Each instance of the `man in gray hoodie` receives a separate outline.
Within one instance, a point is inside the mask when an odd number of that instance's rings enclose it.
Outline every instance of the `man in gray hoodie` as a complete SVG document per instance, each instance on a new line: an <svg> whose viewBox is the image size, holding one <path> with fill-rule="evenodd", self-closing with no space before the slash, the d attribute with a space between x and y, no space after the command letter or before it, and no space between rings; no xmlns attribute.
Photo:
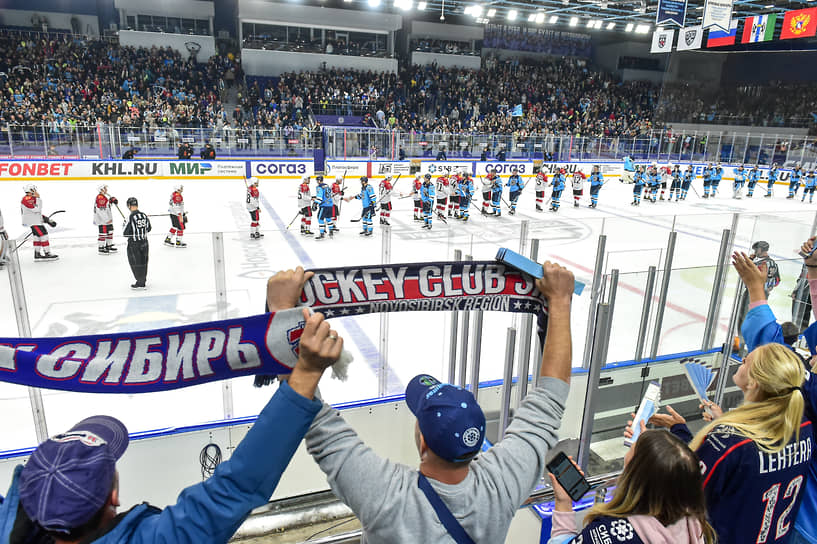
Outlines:
<svg viewBox="0 0 817 544"><path fill-rule="evenodd" d="M521 404L501 441L477 457L484 439L485 417L470 392L439 382L430 376L420 375L412 379L406 391L406 403L417 418L415 437L420 458L419 470L383 459L366 446L336 410L324 403L306 435L307 449L327 475L332 491L352 509L361 522L366 543L471 542L499 544L504 541L513 516L545 473L545 461L548 451L557 441L557 433L568 393L571 368L570 306L574 283L573 273L548 261L544 266L544 277L535 284L548 303L549 317L547 334L541 366L541 380ZM462 538L456 539L451 536L452 519Z"/></svg>

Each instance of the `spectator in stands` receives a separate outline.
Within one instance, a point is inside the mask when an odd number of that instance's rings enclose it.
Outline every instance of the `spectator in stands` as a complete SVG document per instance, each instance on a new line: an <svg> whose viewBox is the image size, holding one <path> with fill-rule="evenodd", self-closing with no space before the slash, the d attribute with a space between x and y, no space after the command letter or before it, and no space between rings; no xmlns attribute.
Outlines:
<svg viewBox="0 0 817 544"><path fill-rule="evenodd" d="M122 158L123 159L128 160L135 159L136 155L140 150L140 148L132 147L131 147L123 153Z"/></svg>
<svg viewBox="0 0 817 544"><path fill-rule="evenodd" d="M783 331L766 301L763 286L765 278L763 272L750 264L747 259L735 259L738 272L746 285L751 286L752 306L743 324L742 333L751 349L770 343L783 344L785 340ZM817 541L817 459L813 455L809 468L809 475L805 482L804 495L800 510L796 519L789 544L809 544ZM817 380L814 375L815 368L812 364L812 372L807 372L802 387L809 417L812 422L817 415ZM817 254L804 259L804 265L807 269L809 289L813 309L817 291ZM813 325L803 333L813 353L817 347L817 326ZM817 240L813 236L801 245L801 254L809 255Z"/></svg>
<svg viewBox="0 0 817 544"><path fill-rule="evenodd" d="M703 479L697 457L684 442L670 433L656 430L644 430L624 457L624 468L617 481L614 495L610 502L594 506L585 517L585 527L580 530L576 527L576 519L571 498L551 473L550 477L555 497L550 544L563 544L573 540L577 533L581 535L577 541L590 543L610 541L609 535L631 535L626 540L633 544L715 544L715 534L706 517L706 504L703 488Z"/></svg>
<svg viewBox="0 0 817 544"><path fill-rule="evenodd" d="M347 504L362 522L365 540L371 544L384 543L446 542L453 538L439 521L450 514L474 542L504 542L512 518L534 488L544 472L547 453L557 440L557 431L567 396L571 371L570 307L574 284L573 274L556 264L545 262L544 277L535 284L548 304L549 319L540 372L543 377L518 408L502 440L484 453L480 453L485 431L485 417L470 392L438 381L426 374L413 378L407 388L406 403L416 417L415 439L421 460L419 470L383 459L366 446L338 412L325 403L307 435L307 448L326 474L333 491ZM442 505L432 506L438 494Z"/></svg>
<svg viewBox="0 0 817 544"><path fill-rule="evenodd" d="M804 393L802 387L806 373L800 360L789 348L776 343L758 345L752 332L746 340L751 350L733 376L733 381L743 392L745 404L726 413L713 403L708 403L704 417L713 420L693 437L681 416L668 405L668 414L658 414L649 419L651 423L669 428L678 436L689 441L701 461L709 518L718 536L718 542L726 544L760 541L769 542L788 542L790 521L796 514L802 499L799 490L810 467L815 445L811 421L804 417ZM747 315L744 329L757 319L753 311L759 306L765 306L765 271L759 269L745 253L734 253L733 264L749 290L751 315ZM776 489L780 492L772 500L769 489ZM785 519L779 523L770 523L776 519ZM791 456L796 451L801 455Z"/></svg>
<svg viewBox="0 0 817 544"><path fill-rule="evenodd" d="M322 404L314 397L322 372L337 361L344 343L317 312L310 317L304 309L306 324L300 340L299 359L287 383L281 385L229 459L220 464L210 479L186 488L175 504L162 510L143 503L117 516L119 485L116 464L128 446L128 433L123 424L110 416L94 416L83 420L67 432L41 443L25 465L16 467L9 493L0 506L0 541L15 544L35 542L124 542L227 543L252 509L267 503L285 469ZM295 306L305 281L312 275L299 268L278 273L267 281L267 301L270 307Z"/></svg>

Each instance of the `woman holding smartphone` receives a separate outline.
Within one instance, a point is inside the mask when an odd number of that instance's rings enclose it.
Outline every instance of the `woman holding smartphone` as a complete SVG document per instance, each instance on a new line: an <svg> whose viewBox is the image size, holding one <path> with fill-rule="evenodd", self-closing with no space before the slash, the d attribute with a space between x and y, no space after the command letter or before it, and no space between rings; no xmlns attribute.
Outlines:
<svg viewBox="0 0 817 544"><path fill-rule="evenodd" d="M642 433L633 447L629 449L624 459L624 468L617 482L615 494L610 502L594 506L585 517L585 528L578 530L572 501L565 489L550 474L555 496L552 533L548 544L607 542L625 541L629 544L711 544L715 542L714 531L707 521L701 474L696 456L680 439L665 431L647 430Z"/></svg>

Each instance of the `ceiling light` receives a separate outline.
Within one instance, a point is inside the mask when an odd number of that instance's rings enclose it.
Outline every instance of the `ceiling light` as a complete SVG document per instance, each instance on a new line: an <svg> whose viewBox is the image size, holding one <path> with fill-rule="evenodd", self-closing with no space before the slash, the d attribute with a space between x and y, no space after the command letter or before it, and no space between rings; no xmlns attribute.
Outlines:
<svg viewBox="0 0 817 544"><path fill-rule="evenodd" d="M764 8L766 9L770 9L774 7L774 5L765 5Z"/></svg>
<svg viewBox="0 0 817 544"><path fill-rule="evenodd" d="M535 18L535 22L538 24L543 24L545 19L545 15L544 12L538 12Z"/></svg>
<svg viewBox="0 0 817 544"><path fill-rule="evenodd" d="M413 0L394 0L394 6L404 11L410 10L411 9L413 4Z"/></svg>
<svg viewBox="0 0 817 544"><path fill-rule="evenodd" d="M490 18L490 17L494 17L496 14L496 9L492 9L494 8L490 9L489 9L486 16Z"/></svg>
<svg viewBox="0 0 817 544"><path fill-rule="evenodd" d="M472 9L472 6L468 6L464 8L463 13L466 15L470 14Z"/></svg>
<svg viewBox="0 0 817 544"><path fill-rule="evenodd" d="M554 15L552 15L549 20L550 25L551 24L555 24L558 20L558 16Z"/></svg>
<svg viewBox="0 0 817 544"><path fill-rule="evenodd" d="M608 30L612 30L615 28L616 24L615 22L609 22L607 25L606 29Z"/></svg>
<svg viewBox="0 0 817 544"><path fill-rule="evenodd" d="M425 10L427 6L427 3L424 1L418 3L417 9L421 11Z"/></svg>
<svg viewBox="0 0 817 544"><path fill-rule="evenodd" d="M528 15L528 22L533 22L536 16L535 12Z"/></svg>
<svg viewBox="0 0 817 544"><path fill-rule="evenodd" d="M516 20L518 13L516 10L510 10L507 14L507 20L511 21Z"/></svg>
<svg viewBox="0 0 817 544"><path fill-rule="evenodd" d="M471 14L476 18L477 18L481 17L483 10L482 6L474 5L471 9Z"/></svg>
<svg viewBox="0 0 817 544"><path fill-rule="evenodd" d="M571 17L569 24L571 27L576 26L578 23L578 18L576 17Z"/></svg>
<svg viewBox="0 0 817 544"><path fill-rule="evenodd" d="M380 0L368 0L368 5L373 8L379 6L380 4Z"/></svg>
<svg viewBox="0 0 817 544"><path fill-rule="evenodd" d="M636 28L635 32L640 34L644 34L648 33L650 29L650 25L649 25L643 24L645 25L638 25Z"/></svg>
<svg viewBox="0 0 817 544"><path fill-rule="evenodd" d="M625 28L625 31L628 32L632 32L634 28L634 24L632 23L628 23Z"/></svg>
<svg viewBox="0 0 817 544"><path fill-rule="evenodd" d="M595 21L593 20L588 20L586 27L589 28L593 28L595 24Z"/></svg>

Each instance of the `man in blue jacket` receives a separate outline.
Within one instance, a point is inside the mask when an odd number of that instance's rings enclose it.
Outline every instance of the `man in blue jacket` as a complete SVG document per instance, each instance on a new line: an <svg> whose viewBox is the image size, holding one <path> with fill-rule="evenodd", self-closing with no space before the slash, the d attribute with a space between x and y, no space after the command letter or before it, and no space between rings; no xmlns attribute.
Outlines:
<svg viewBox="0 0 817 544"><path fill-rule="evenodd" d="M93 416L82 421L67 432L51 438L38 446L25 466L16 467L9 492L0 505L0 544L54 543L59 544L82 544L226 543L253 509L267 503L290 460L323 404L313 397L324 370L338 360L344 343L317 312L311 316L304 309L306 324L300 342L299 359L288 382L281 385L229 459L219 465L210 479L184 489L175 504L162 510L142 503L118 515L119 491L116 463L128 446L128 433L123 424L110 416ZM299 269L281 272L268 281L267 303L271 309L296 306L305 281L312 275Z"/></svg>

